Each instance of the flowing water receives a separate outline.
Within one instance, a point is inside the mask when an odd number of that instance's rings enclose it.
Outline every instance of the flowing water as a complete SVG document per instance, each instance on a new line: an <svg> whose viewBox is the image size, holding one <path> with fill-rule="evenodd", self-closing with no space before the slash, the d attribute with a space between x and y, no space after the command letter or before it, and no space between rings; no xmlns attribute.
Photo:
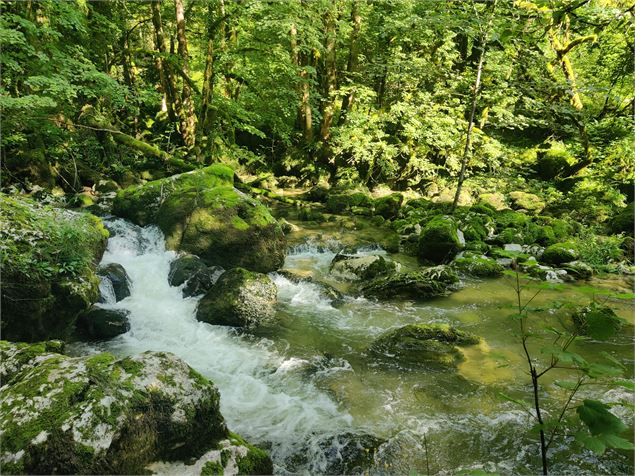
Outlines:
<svg viewBox="0 0 635 476"><path fill-rule="evenodd" d="M156 227L140 228L120 219L106 220L112 235L102 262L122 264L132 280L131 297L105 306L130 310L131 331L101 344L78 344L75 351L83 353L107 350L121 356L149 350L173 352L215 382L221 393L221 410L231 429L270 451L278 473L320 473L336 467L342 444L352 434L369 434L386 441L376 450L374 474L453 473L465 469L482 469L504 473L533 474L540 468L537 441L527 430L533 425L525 411L499 397L502 392L522 399L531 390L516 331L517 323L507 317L513 313L513 291L509 278L462 282L462 288L448 297L421 303L403 301L382 303L348 296L336 309L316 282L292 282L280 273L270 274L278 288L278 319L250 335L196 321L195 314L198 298L182 298L181 290L168 284L169 265L177 254L165 250L163 236ZM365 351L375 338L385 331L413 322L451 324L484 337L484 344L465 350L466 359L455 372L429 372L392 366L376 361ZM633 474L632 453L611 451L600 458L579 449L567 437L551 451L552 472L574 474ZM309 242L291 249L284 268L347 290L328 273L329 264L340 244L323 239L319 244ZM537 326L556 323L565 313L551 310L556 301L589 302L589 287L569 285L564 289L541 292L532 303ZM633 377L633 326L609 342L584 342L575 350L592 360L607 352L625 365L627 376ZM630 392L596 387L586 393L607 402L634 401ZM620 316L633 323L633 302L615 299L609 302ZM542 396L553 401L565 398L551 383L563 373L550 376ZM614 410L633 427L633 413L619 405ZM537 356L542 345L537 338L532 350ZM360 249L359 254L378 253L377 249ZM612 289L620 282L596 283Z"/></svg>

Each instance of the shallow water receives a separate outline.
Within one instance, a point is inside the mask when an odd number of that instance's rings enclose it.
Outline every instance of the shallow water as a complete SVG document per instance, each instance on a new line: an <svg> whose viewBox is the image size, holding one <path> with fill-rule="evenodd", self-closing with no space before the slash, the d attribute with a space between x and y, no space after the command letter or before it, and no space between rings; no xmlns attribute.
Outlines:
<svg viewBox="0 0 635 476"><path fill-rule="evenodd" d="M326 452L324 441L348 432L367 433L387 440L377 451L375 473L435 473L453 473L461 469L478 468L505 473L530 474L539 471L538 443L527 431L532 424L524 411L500 398L500 391L516 397L528 396L530 383L520 351L516 322L510 319L514 297L511 278L465 282L451 296L422 303L400 301L385 303L347 296L343 305L335 309L316 283L294 283L278 273L270 274L278 288L278 321L261 327L254 335L241 335L233 330L195 321L196 298L182 299L180 290L167 284L168 267L175 254L165 250L163 237L156 227L140 228L119 219L108 220L112 235L102 263L116 262L122 264L132 280L131 296L111 306L131 310L131 332L102 344L77 346L77 352L110 351L120 356L153 349L173 352L215 382L221 392L221 409L231 429L270 450L278 472L321 473L338 455L336 443ZM485 343L465 350L466 359L455 372L431 372L388 366L371 358L365 351L373 340L387 330L412 322L451 324L484 337ZM582 474L632 474L632 453L610 451L600 459L565 442L551 451L553 473ZM284 268L325 281L345 291L347 287L328 274L329 263L341 244L325 239L293 247ZM534 329L557 324L567 310L551 311L557 301L583 304L591 300L590 287L569 285L559 290L544 290L532 301ZM589 359L599 358L606 351L626 365L626 375L633 377L633 326L609 342L584 342L575 349ZM632 393L598 387L588 390L590 396L608 401L633 400ZM561 371L545 380L545 407L566 397L550 383L566 375ZM611 298L610 303L620 316L634 322L634 302ZM633 424L633 413L617 406L614 410ZM544 340L539 335L531 345L537 356ZM616 281L594 284L615 288L622 284ZM377 249L365 248L359 254L377 253ZM402 259L404 267L412 266L412 260Z"/></svg>

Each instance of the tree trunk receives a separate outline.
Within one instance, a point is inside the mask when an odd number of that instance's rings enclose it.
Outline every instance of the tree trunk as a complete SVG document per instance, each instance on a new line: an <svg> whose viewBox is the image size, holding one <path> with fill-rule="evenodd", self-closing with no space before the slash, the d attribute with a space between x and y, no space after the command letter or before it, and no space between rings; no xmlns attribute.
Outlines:
<svg viewBox="0 0 635 476"><path fill-rule="evenodd" d="M157 61L157 65L159 70L161 85L164 95L164 105L170 121L174 123L177 119L175 110L178 109L178 99L176 93L176 86L172 72L166 57L167 53L167 46L163 29L160 10L160 3L155 1L150 2L152 14L152 22L154 27L155 39L155 47L159 53L159 57Z"/></svg>
<svg viewBox="0 0 635 476"><path fill-rule="evenodd" d="M196 129L196 117L194 110L192 95L192 89L188 81L184 79L182 89L182 96L180 112L181 124L181 132L185 145L189 148L195 147ZM189 76L189 72L188 49L185 28L185 17L183 0L175 0L176 18L176 24L178 47L178 53L182 62L182 70L185 76Z"/></svg>
<svg viewBox="0 0 635 476"><path fill-rule="evenodd" d="M324 79L323 89L322 120L320 126L320 139L324 146L329 138L335 110L335 101L334 96L336 84L336 9L335 1L326 11L324 20L325 32Z"/></svg>
<svg viewBox="0 0 635 476"><path fill-rule="evenodd" d="M354 0L351 9L351 22L353 26L350 37L349 56L347 64L346 77L348 87L352 86L353 80L353 76L357 69L359 56L359 51L358 40L361 28L361 23L362 19L359 10L359 0ZM354 98L354 91L351 90L343 99L339 119L339 125L343 125L346 120L346 117L353 104Z"/></svg>
<svg viewBox="0 0 635 476"><path fill-rule="evenodd" d="M206 58L201 99L201 108L199 118L199 124L197 132L197 139L199 142L199 147L203 150L203 137L207 137L205 147L208 151L211 150L211 132L213 127L212 120L212 106L214 82L214 47L215 25L214 0L208 0L207 19L207 37Z"/></svg>
<svg viewBox="0 0 635 476"><path fill-rule="evenodd" d="M495 12L497 0L494 0L492 7L492 12L486 28L481 34L479 44L481 45L480 48L476 79L473 90L473 96L470 115L466 137L466 141L463 153L458 183L451 209L453 213L458 203L464 180L471 147L471 138L474 125L476 109L480 93L481 79L485 55L486 42Z"/></svg>

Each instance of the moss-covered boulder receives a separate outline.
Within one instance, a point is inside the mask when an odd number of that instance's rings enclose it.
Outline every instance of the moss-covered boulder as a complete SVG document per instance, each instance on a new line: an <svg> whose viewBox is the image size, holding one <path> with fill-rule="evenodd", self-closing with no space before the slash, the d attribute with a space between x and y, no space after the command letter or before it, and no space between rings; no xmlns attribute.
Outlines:
<svg viewBox="0 0 635 476"><path fill-rule="evenodd" d="M575 243L569 242L565 242L563 243L557 243L547 247L541 257L541 261L548 264L557 265L578 260L579 252Z"/></svg>
<svg viewBox="0 0 635 476"><path fill-rule="evenodd" d="M410 324L389 332L379 337L369 348L370 353L380 358L388 360L395 365L420 366L431 368L454 368L465 358L458 347L479 344L480 339L474 335L447 325L439 324Z"/></svg>
<svg viewBox="0 0 635 476"><path fill-rule="evenodd" d="M616 315L614 311L609 307L592 301L590 305L579 308L573 313L571 317L574 328L577 333L581 335L586 335L598 339L606 339L610 337L620 330L628 322Z"/></svg>
<svg viewBox="0 0 635 476"><path fill-rule="evenodd" d="M497 277L502 276L504 269L496 260L484 256L472 255L467 255L456 259L451 264L452 268L463 274L478 277Z"/></svg>
<svg viewBox="0 0 635 476"><path fill-rule="evenodd" d="M85 357L73 358L31 346L1 342L0 349L3 359L18 368L0 390L0 425L3 430L0 460L4 474L144 474L146 466L153 461L197 458L229 435L219 408L219 395L214 385L171 353L149 352L119 360L107 353Z"/></svg>
<svg viewBox="0 0 635 476"><path fill-rule="evenodd" d="M129 311L122 309L113 309L105 308L95 305L86 312L79 316L77 323L77 329L80 336L88 340L97 340L110 339L124 333L130 331Z"/></svg>
<svg viewBox="0 0 635 476"><path fill-rule="evenodd" d="M122 265L115 263L110 263L110 264L99 266L97 270L97 273L100 279L106 279L110 282L115 297L115 301L117 302L129 296L130 296L130 279Z"/></svg>
<svg viewBox="0 0 635 476"><path fill-rule="evenodd" d="M437 267L425 268L420 271L397 273L384 277L380 277L370 281L361 284L358 289L362 295L382 299L396 299L401 298L421 300L447 295L451 291L451 287L459 281L458 276L448 266L435 266Z"/></svg>
<svg viewBox="0 0 635 476"><path fill-rule="evenodd" d="M381 276L389 275L395 272L397 268L396 264L380 255L369 255L363 256L338 253L333 259L330 266L330 272L337 277L341 279L353 281L358 280L369 280Z"/></svg>
<svg viewBox="0 0 635 476"><path fill-rule="evenodd" d="M320 211L310 207L305 206L301 208L298 212L298 219L307 222L311 222L322 223L326 221L326 217Z"/></svg>
<svg viewBox="0 0 635 476"><path fill-rule="evenodd" d="M477 205L481 204L487 206L496 210L503 210L509 208L506 202L505 197L502 193L498 192L492 193L483 193L478 196L478 201Z"/></svg>
<svg viewBox="0 0 635 476"><path fill-rule="evenodd" d="M126 189L118 193L113 205L113 213L130 220L139 225L157 224L164 233L168 248L188 252L198 256L209 265L217 265L225 268L242 267L260 272L269 272L282 267L286 253L286 241L281 228L264 204L233 188L233 171L224 165L217 164L198 170L147 183L141 186Z"/></svg>
<svg viewBox="0 0 635 476"><path fill-rule="evenodd" d="M199 303L196 319L212 324L239 327L253 327L265 320L272 319L275 315L275 307L277 300L277 290L276 286L267 275L253 272L240 268L234 268L222 274L214 286L205 295Z"/></svg>
<svg viewBox="0 0 635 476"><path fill-rule="evenodd" d="M399 193L395 193L374 200L374 204L375 214L381 216L385 219L393 219L398 216L400 209L404 199L403 195Z"/></svg>
<svg viewBox="0 0 635 476"><path fill-rule="evenodd" d="M105 249L108 232L96 216L41 205L29 200L0 194L0 227L2 282L1 290L2 306L1 330L3 338L10 340L33 341L55 338L64 338L72 331L77 317L91 306L99 297L99 279L94 271Z"/></svg>
<svg viewBox="0 0 635 476"><path fill-rule="evenodd" d="M203 455L195 464L182 468L184 473L191 474L199 474L203 476L233 474L242 475L268 475L273 474L273 462L265 451L248 443L238 435L231 432L229 438L219 442L216 448ZM161 473L163 468L157 465L153 465L149 468ZM173 467L165 468L170 472L175 472Z"/></svg>
<svg viewBox="0 0 635 476"><path fill-rule="evenodd" d="M372 198L364 192L353 192L349 193L333 193L329 195L326 204L327 212L339 214L350 210L354 207L360 207L368 209L372 209L373 203Z"/></svg>
<svg viewBox="0 0 635 476"><path fill-rule="evenodd" d="M574 262L565 263L559 266L567 272L567 274L578 280L587 280L591 278L593 274L593 268L589 265L581 261L572 261Z"/></svg>
<svg viewBox="0 0 635 476"><path fill-rule="evenodd" d="M168 281L171 286L183 286L182 293L184 297L189 297L204 294L212 287L219 277L224 272L223 268L216 266L207 266L206 263L196 256L188 254L181 254L170 263L170 268L168 277Z"/></svg>
<svg viewBox="0 0 635 476"><path fill-rule="evenodd" d="M537 195L520 191L509 192L509 195L513 210L514 209L521 209L526 210L530 212L536 213L540 213L545 207L546 203L539 197Z"/></svg>
<svg viewBox="0 0 635 476"><path fill-rule="evenodd" d="M426 223L420 234L418 246L418 256L422 261L437 264L445 263L453 259L456 254L463 249L465 245L465 241L459 231L457 223L450 217L444 216L436 216Z"/></svg>

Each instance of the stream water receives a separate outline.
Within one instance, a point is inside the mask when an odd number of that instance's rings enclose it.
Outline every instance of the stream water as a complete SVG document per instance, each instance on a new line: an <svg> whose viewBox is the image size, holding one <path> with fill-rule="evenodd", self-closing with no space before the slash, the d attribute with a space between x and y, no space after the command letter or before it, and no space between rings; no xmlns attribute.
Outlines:
<svg viewBox="0 0 635 476"><path fill-rule="evenodd" d="M513 294L510 278L464 282L461 289L450 296L423 303L403 302L378 302L346 296L344 304L335 309L316 283L294 283L276 272L270 275L278 287L278 320L259 328L255 334L243 334L228 328L196 321L197 298L182 298L180 289L168 285L168 267L177 254L166 250L161 232L155 227L140 228L120 219L106 220L112 234L102 263L116 262L124 266L132 281L131 296L108 306L130 310L131 331L112 340L96 344L77 344L75 352L86 353L106 350L122 356L149 350L173 352L213 381L221 392L221 410L231 430L270 450L277 473L323 473L337 463L343 443L354 434L369 434L387 441L377 449L375 474L449 474L466 469L481 469L509 474L536 474L540 464L536 438L527 431L533 423L524 411L500 398L501 391L516 397L527 397L530 387L516 332L517 323L507 317L513 313ZM466 359L456 372L427 372L388 366L371 358L365 351L374 338L388 330L412 322L448 323L482 336L486 343L466 350ZM550 453L553 474L633 474L632 453L611 451L600 458L578 448L566 437ZM292 248L284 268L327 281L345 291L341 283L332 280L327 271L338 243L309 243ZM556 301L589 302L589 287L569 285L564 289L541 292L534 301L536 325L552 324L563 318L564 312L550 311ZM584 342L575 350L592 360L607 352L623 363L628 377L633 378L633 326L609 342ZM623 390L589 387L588 395L608 402L633 401L633 394ZM633 323L634 302L615 299L609 301L618 314ZM555 402L566 397L550 383L564 375L556 373L546 381L543 397ZM633 412L617 405L614 411L633 427ZM617 281L593 283L608 288L621 284ZM536 339L532 350L539 355L540 339ZM362 249L359 253L377 252Z"/></svg>

